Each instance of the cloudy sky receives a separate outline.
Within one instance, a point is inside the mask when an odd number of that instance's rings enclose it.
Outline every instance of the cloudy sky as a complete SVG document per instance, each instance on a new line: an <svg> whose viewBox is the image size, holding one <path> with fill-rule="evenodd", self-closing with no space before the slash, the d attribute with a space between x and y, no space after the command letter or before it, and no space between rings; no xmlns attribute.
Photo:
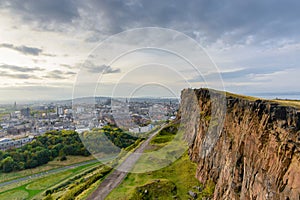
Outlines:
<svg viewBox="0 0 300 200"><path fill-rule="evenodd" d="M76 96L97 95L111 95L111 91L119 91L118 95L164 96L177 95L182 87L196 87L207 86L219 88L224 83L224 89L237 93L262 95L266 93L299 94L300 56L300 1L253 0L249 1L231 0L227 1L211 0L192 0L188 1L172 0L155 0L149 1L127 0L13 0L0 0L0 102L66 99L71 99L75 86ZM157 49L161 47L172 49L181 55L186 55L194 64L199 62L193 58L201 58L203 64L197 64L198 70L194 71L178 57ZM144 27L162 27L165 31L139 31L128 35L121 32ZM205 49L198 52L184 40L196 42ZM156 49L131 51L142 46L151 47L151 44L156 44ZM202 57L205 50L212 62ZM220 74L222 78L221 83L215 74ZM114 59L124 53L128 52L120 59ZM100 41L108 41L106 45L101 45ZM102 86L94 86L97 81ZM112 36L119 33L119 37Z"/></svg>

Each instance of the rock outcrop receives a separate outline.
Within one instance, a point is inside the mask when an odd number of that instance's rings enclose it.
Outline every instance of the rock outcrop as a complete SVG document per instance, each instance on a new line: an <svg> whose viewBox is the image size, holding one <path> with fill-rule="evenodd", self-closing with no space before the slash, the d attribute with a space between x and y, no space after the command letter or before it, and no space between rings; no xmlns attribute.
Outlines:
<svg viewBox="0 0 300 200"><path fill-rule="evenodd" d="M214 181L216 185L214 195L214 199L220 200L225 199L265 200L270 199L296 200L300 198L300 111L292 107L282 106L271 101L261 100L234 95L227 95L221 92L205 89L186 89L182 91L180 108L179 113L185 133L185 138L189 143L189 156L197 165L196 177L205 184L209 180Z"/></svg>

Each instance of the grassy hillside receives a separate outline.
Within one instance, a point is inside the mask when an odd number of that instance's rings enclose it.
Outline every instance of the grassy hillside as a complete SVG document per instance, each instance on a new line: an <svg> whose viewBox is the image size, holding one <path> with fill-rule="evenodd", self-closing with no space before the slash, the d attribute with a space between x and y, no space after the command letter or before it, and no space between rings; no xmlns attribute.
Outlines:
<svg viewBox="0 0 300 200"><path fill-rule="evenodd" d="M298 109L300 109L300 100L272 100L273 102L281 104L281 105L294 107Z"/></svg>
<svg viewBox="0 0 300 200"><path fill-rule="evenodd" d="M196 165L189 160L187 153L178 160L171 165L157 171L139 174L129 174L121 184L119 187L112 191L112 193L106 198L109 200L113 200L118 199L122 200L137 199L138 196L144 196L141 194L147 190L149 195L143 195L146 196L142 199L151 199L152 195L155 194L160 196L160 199L172 199L176 196L180 199L188 199L189 195L187 194L189 190L194 190L193 187L202 185L199 182L195 177Z"/></svg>
<svg viewBox="0 0 300 200"><path fill-rule="evenodd" d="M186 151L180 158L179 158L168 166L156 171L141 173L129 173L122 183L116 189L112 191L106 199L109 200L127 200L150 199L161 199L165 200L172 199L192 199L188 192L194 192L199 200L203 197L207 197L212 195L214 190L214 185L211 181L204 189L202 184L195 178L196 168L196 164L191 162ZM178 129L178 124L171 124L158 133L151 141L147 152L155 151L168 144L176 136Z"/></svg>
<svg viewBox="0 0 300 200"><path fill-rule="evenodd" d="M179 125L180 124L170 124L164 128L153 138L152 139L146 150L146 152L155 151L162 148L171 142L174 138L177 133Z"/></svg>
<svg viewBox="0 0 300 200"><path fill-rule="evenodd" d="M286 106L294 107L298 109L300 109L300 100L295 100L281 99L277 99L269 100L257 97L242 95L232 93L228 92L226 92L226 96L229 97L231 96L234 97L247 100L254 101L259 100L263 100L268 101L273 103L277 103L281 105Z"/></svg>

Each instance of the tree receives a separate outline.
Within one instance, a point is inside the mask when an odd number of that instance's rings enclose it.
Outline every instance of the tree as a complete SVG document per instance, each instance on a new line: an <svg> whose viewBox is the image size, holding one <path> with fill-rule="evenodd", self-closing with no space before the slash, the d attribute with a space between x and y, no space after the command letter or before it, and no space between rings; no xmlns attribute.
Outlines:
<svg viewBox="0 0 300 200"><path fill-rule="evenodd" d="M4 155L4 152L2 151L0 151L0 160L2 160Z"/></svg>
<svg viewBox="0 0 300 200"><path fill-rule="evenodd" d="M15 163L14 162L13 158L9 156L10 157L7 157L1 161L1 167L3 172L9 172L13 171Z"/></svg>
<svg viewBox="0 0 300 200"><path fill-rule="evenodd" d="M36 159L34 158L30 158L32 159L28 159L25 164L25 168L28 169L29 168L33 168L38 166L38 163Z"/></svg>
<svg viewBox="0 0 300 200"><path fill-rule="evenodd" d="M38 151L36 152L38 165L46 164L50 159L50 154L49 150L45 149L44 149L40 151Z"/></svg>
<svg viewBox="0 0 300 200"><path fill-rule="evenodd" d="M21 170L25 169L25 163L23 162L17 162L19 163L15 162L14 165L14 170Z"/></svg>

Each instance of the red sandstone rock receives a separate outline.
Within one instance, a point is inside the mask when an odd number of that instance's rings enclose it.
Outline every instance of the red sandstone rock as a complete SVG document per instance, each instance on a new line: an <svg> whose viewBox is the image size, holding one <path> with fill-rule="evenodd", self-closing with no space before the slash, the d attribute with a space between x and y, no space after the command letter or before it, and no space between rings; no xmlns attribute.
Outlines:
<svg viewBox="0 0 300 200"><path fill-rule="evenodd" d="M236 96L227 96L225 97L223 93L206 89L187 89L182 91L181 104L179 113L185 134L185 138L189 144L189 154L192 161L196 162L198 166L196 176L201 182L205 183L209 180L213 180L216 184L214 195L214 199L218 200L225 199L265 200L270 199L296 200L300 198L300 112L295 108L283 106L263 100L253 100ZM221 101L223 95L224 101ZM226 111L223 103L226 105Z"/></svg>

